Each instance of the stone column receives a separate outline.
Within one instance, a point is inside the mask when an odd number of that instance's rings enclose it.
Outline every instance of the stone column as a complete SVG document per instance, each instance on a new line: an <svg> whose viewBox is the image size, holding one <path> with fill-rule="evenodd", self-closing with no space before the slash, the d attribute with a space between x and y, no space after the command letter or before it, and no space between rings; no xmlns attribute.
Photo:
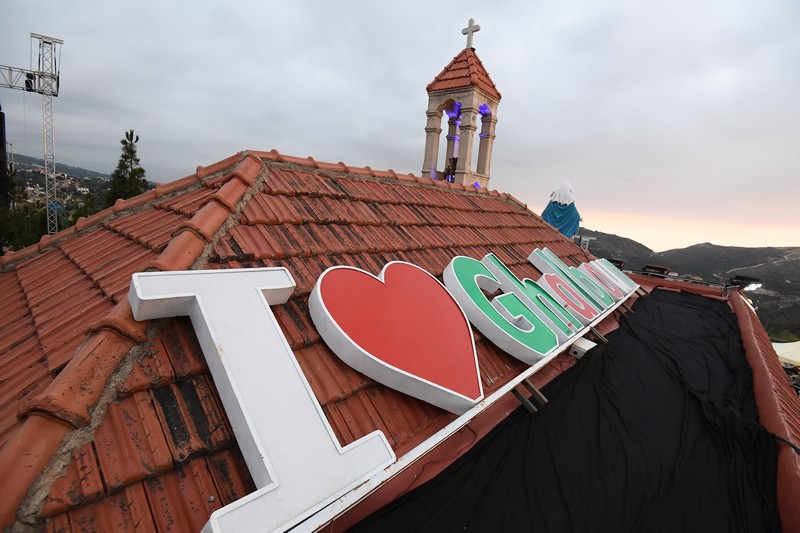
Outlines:
<svg viewBox="0 0 800 533"><path fill-rule="evenodd" d="M421 177L429 177L433 179L437 178L436 169L438 158L439 143L441 131L441 125L442 111L428 110L426 114L427 116L427 123L425 129L426 137L423 166L421 173Z"/></svg>
<svg viewBox="0 0 800 533"><path fill-rule="evenodd" d="M460 136L458 151L458 159L456 169L455 182L467 185L472 183L472 147L475 133L477 129L475 122L477 111L474 107L462 107L461 111Z"/></svg>
<svg viewBox="0 0 800 533"><path fill-rule="evenodd" d="M455 167L452 163L454 159L457 159L459 150L460 140L458 132L458 127L460 123L460 115L458 116L453 115L448 112L449 119L448 122L448 132L446 138L446 152L443 171L446 179L452 180L452 177L448 178L449 175L454 177Z"/></svg>
<svg viewBox="0 0 800 533"><path fill-rule="evenodd" d="M492 150L495 137L495 130L497 119L491 114L486 114L481 117L482 125L480 135L478 158L476 172L489 178L490 171Z"/></svg>

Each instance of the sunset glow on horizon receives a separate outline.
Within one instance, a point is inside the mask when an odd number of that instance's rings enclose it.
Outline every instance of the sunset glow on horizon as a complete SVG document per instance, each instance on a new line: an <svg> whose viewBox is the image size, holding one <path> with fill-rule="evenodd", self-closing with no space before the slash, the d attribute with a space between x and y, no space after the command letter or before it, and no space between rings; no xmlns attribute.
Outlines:
<svg viewBox="0 0 800 533"><path fill-rule="evenodd" d="M721 222L699 219L677 218L580 210L583 220L580 227L631 239L644 245L656 252L685 247L707 242L722 246L757 247L785 247L800 246L799 240L800 236L783 226L764 224L743 217L742 223Z"/></svg>

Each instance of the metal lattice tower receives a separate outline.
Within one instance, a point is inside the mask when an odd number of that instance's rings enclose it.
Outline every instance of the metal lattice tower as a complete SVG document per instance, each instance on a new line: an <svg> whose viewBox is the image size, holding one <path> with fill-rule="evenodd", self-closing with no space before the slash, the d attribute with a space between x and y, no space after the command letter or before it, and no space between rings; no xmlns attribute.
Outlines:
<svg viewBox="0 0 800 533"><path fill-rule="evenodd" d="M45 188L47 220L47 231L49 235L58 232L60 206L57 200L57 183L55 171L55 148L54 109L53 98L58 96L59 74L57 60L63 40L37 34L31 32L31 39L38 40L39 50L38 70L30 70L0 65L0 87L5 87L39 93L42 97L42 106Z"/></svg>

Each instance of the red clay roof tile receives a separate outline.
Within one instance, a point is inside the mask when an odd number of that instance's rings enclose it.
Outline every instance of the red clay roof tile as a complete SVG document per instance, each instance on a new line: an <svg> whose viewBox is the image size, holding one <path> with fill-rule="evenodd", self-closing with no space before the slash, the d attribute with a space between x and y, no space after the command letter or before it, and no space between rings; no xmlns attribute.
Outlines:
<svg viewBox="0 0 800 533"><path fill-rule="evenodd" d="M92 443L88 443L73 451L72 460L68 465L66 474L53 484L42 514L46 517L51 517L64 512L69 509L97 501L105 495L103 482L98 465L96 455Z"/></svg>
<svg viewBox="0 0 800 533"><path fill-rule="evenodd" d="M344 363L330 351L326 345L318 342L296 351L296 357L320 403L324 406L346 398L373 382Z"/></svg>
<svg viewBox="0 0 800 533"><path fill-rule="evenodd" d="M24 292L15 272L0 273L0 293L5 296L3 313L0 317L0 352L4 357L14 353L13 350L22 342L35 335L35 324Z"/></svg>
<svg viewBox="0 0 800 533"><path fill-rule="evenodd" d="M39 251L38 246L34 244L19 250L6 252L0 259L0 266L8 264L17 262L24 258L29 256Z"/></svg>
<svg viewBox="0 0 800 533"><path fill-rule="evenodd" d="M165 210L146 210L126 216L105 223L106 227L150 248L157 251L163 250L178 225L188 219L185 215Z"/></svg>
<svg viewBox="0 0 800 533"><path fill-rule="evenodd" d="M17 414L21 403L26 399L43 391L52 381L52 376L45 361L28 364L23 352L17 360L4 362L2 369L9 372L8 377L0 381L0 448L4 447L11 432L17 428Z"/></svg>
<svg viewBox="0 0 800 533"><path fill-rule="evenodd" d="M157 190L153 189L131 198L127 199L117 199L114 204L113 207L114 212L119 212L133 208L153 200L156 198Z"/></svg>
<svg viewBox="0 0 800 533"><path fill-rule="evenodd" d="M280 259L285 257L286 255L279 242L263 225L253 226L240 225L231 229L227 241L228 245L228 249L223 251L218 248L217 253L226 258L232 254L239 255L237 250L241 250L241 258L246 260L255 258L262 259Z"/></svg>
<svg viewBox="0 0 800 533"><path fill-rule="evenodd" d="M158 184L155 189L158 197L191 187L199 180L198 176L196 173L168 183Z"/></svg>
<svg viewBox="0 0 800 533"><path fill-rule="evenodd" d="M402 444L404 435L413 434L418 430L435 420L449 421L455 418L451 413L447 413L433 406L383 387L369 387L359 390L354 394L342 400L326 406L325 412L335 419L340 417L344 425L336 424L336 429L343 432L341 436L343 443L349 443L377 429L383 430L392 447ZM424 416L411 418L403 417L403 422L411 426L407 431L390 433L387 426L388 420L384 420L383 413L389 420L391 416L390 412L382 412L376 407L376 403L382 405L390 401L396 404L395 408L400 412L412 411L411 405L416 405ZM399 423L399 421L392 421L388 423ZM388 395L392 400L385 399Z"/></svg>
<svg viewBox="0 0 800 533"><path fill-rule="evenodd" d="M144 270L153 269L164 271L187 269L193 264L205 247L206 243L202 237L191 231L182 231L172 238L167 246L156 259L145 265Z"/></svg>
<svg viewBox="0 0 800 533"><path fill-rule="evenodd" d="M214 189L201 186L193 190L184 192L180 194L165 198L155 203L155 208L173 211L190 217L216 193Z"/></svg>
<svg viewBox="0 0 800 533"><path fill-rule="evenodd" d="M148 500L142 483L137 483L96 503L56 516L46 522L47 532L58 533L86 531L143 532L156 530Z"/></svg>
<svg viewBox="0 0 800 533"><path fill-rule="evenodd" d="M201 350L190 321L187 317L181 317L171 321L160 330L153 349L159 353L163 352L169 359L174 373L177 378L184 378L204 373L207 369Z"/></svg>
<svg viewBox="0 0 800 533"><path fill-rule="evenodd" d="M347 168L345 164L341 162L336 163L316 162L316 167L326 171L335 172L347 172Z"/></svg>
<svg viewBox="0 0 800 533"><path fill-rule="evenodd" d="M204 457L199 457L187 463L178 470L171 471L164 475L146 480L144 484L148 502L157 531L199 531L204 526L212 512L222 507L222 501Z"/></svg>
<svg viewBox="0 0 800 533"><path fill-rule="evenodd" d="M232 436L225 422L222 410L204 374L168 386L151 390L161 425L165 430L169 448L176 463L180 463L193 456L226 447L231 443Z"/></svg>
<svg viewBox="0 0 800 533"><path fill-rule="evenodd" d="M181 223L178 227L178 231L186 228L194 231L205 240L210 242L214 234L217 230L228 217L230 213L227 208L223 204L216 202L209 202L197 211L192 218Z"/></svg>
<svg viewBox="0 0 800 533"><path fill-rule="evenodd" d="M18 266L17 271L21 286L26 295L41 344L46 355L51 371L57 370L71 357L75 350L83 341L87 325L109 311L114 305L87 276L59 250L52 250L43 255L41 262L28 260ZM56 291L60 294L60 298L52 297Z"/></svg>
<svg viewBox="0 0 800 533"><path fill-rule="evenodd" d="M131 372L124 382L118 389L121 397L126 397L137 391L164 386L175 381L175 375L167 351L163 346L164 338L157 338L154 343L154 348L150 350L138 361L133 366Z"/></svg>
<svg viewBox="0 0 800 533"><path fill-rule="evenodd" d="M244 152L242 156L229 174L225 175L226 179L231 179L235 178L242 182L248 188L254 185L257 178L263 167L263 163L261 159L251 153Z"/></svg>
<svg viewBox="0 0 800 533"><path fill-rule="evenodd" d="M5 498L0 509L0 525L7 525L13 522L19 505L28 489L38 476L45 464L49 462L58 449L62 439L72 430L67 424L61 423L49 417L32 414L25 419L25 423L17 426L10 437L0 450L0 466L5 474Z"/></svg>
<svg viewBox="0 0 800 533"><path fill-rule="evenodd" d="M242 457L238 450L226 450L206 457L206 462L220 497L222 505L226 505L254 491L255 487Z"/></svg>
<svg viewBox="0 0 800 533"><path fill-rule="evenodd" d="M112 491L129 485L146 477L165 472L173 467L173 458L165 436L159 421L150 391L144 390L109 406L106 416L102 423L95 431L95 443L98 458L108 490Z"/></svg>
<svg viewBox="0 0 800 533"><path fill-rule="evenodd" d="M42 393L24 401L21 410L23 414L43 412L74 427L82 427L88 423L92 409L104 391L106 381L133 344L130 339L114 331L105 329L89 337L70 363L70 371L60 373ZM118 307L128 302L124 300Z"/></svg>

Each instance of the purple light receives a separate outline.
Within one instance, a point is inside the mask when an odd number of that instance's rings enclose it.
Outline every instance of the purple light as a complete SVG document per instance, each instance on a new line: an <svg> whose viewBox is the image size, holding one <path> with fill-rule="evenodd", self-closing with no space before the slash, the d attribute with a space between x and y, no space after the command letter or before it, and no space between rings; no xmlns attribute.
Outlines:
<svg viewBox="0 0 800 533"><path fill-rule="evenodd" d="M479 112L483 115L491 115L491 112L488 106L488 104L484 103L479 106Z"/></svg>
<svg viewBox="0 0 800 533"><path fill-rule="evenodd" d="M459 102L454 102L452 108L453 109L446 110L446 114L451 118L453 118L457 117L461 115L461 111L462 104Z"/></svg>
<svg viewBox="0 0 800 533"><path fill-rule="evenodd" d="M476 188L481 188L480 184L477 181L473 183L473 186Z"/></svg>

